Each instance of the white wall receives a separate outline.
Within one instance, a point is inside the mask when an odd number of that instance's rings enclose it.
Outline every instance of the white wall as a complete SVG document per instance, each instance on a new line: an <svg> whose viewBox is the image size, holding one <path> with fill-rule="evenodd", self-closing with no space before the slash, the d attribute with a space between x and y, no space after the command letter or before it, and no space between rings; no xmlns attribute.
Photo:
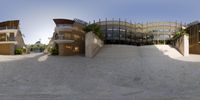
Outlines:
<svg viewBox="0 0 200 100"><path fill-rule="evenodd" d="M105 43L94 34L95 33L90 32L86 34L85 41L85 56L91 58L95 56L103 46L104 44Z"/></svg>
<svg viewBox="0 0 200 100"><path fill-rule="evenodd" d="M177 39L174 44L174 45L177 50L184 56L188 56L189 54L189 37L186 35L181 36L179 39Z"/></svg>

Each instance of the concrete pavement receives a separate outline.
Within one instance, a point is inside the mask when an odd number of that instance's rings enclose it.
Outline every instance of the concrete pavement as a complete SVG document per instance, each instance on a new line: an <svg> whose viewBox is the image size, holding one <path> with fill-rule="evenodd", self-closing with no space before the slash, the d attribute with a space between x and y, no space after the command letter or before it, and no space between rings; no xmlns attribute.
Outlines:
<svg viewBox="0 0 200 100"><path fill-rule="evenodd" d="M0 99L3 100L71 100L198 100L200 97L200 57L199 55L184 57L173 48L167 45L145 46L138 47L134 46L118 45L105 45L98 55L92 59L79 56L64 57L60 56L51 56L40 54L35 54L24 56L18 56L13 58L13 56L0 56Z"/></svg>

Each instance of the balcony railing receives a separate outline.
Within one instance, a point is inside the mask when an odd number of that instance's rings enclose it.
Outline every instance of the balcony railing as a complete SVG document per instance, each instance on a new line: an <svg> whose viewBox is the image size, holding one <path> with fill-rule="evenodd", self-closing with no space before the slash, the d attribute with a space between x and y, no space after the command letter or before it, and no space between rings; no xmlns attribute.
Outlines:
<svg viewBox="0 0 200 100"><path fill-rule="evenodd" d="M66 30L74 28L71 26L65 26L59 25L61 26L58 26L54 29L57 30Z"/></svg>
<svg viewBox="0 0 200 100"><path fill-rule="evenodd" d="M56 43L70 43L74 42L74 40L70 38L67 38L63 35L56 35L58 36L54 36L56 37L54 38Z"/></svg>
<svg viewBox="0 0 200 100"><path fill-rule="evenodd" d="M64 35L57 35L56 37L55 35L55 40L65 40Z"/></svg>
<svg viewBox="0 0 200 100"><path fill-rule="evenodd" d="M17 40L14 38L16 37L11 36L7 36L6 34L0 34L0 42L13 41Z"/></svg>
<svg viewBox="0 0 200 100"><path fill-rule="evenodd" d="M0 30L13 29L18 29L18 27L14 26L6 26L4 27L0 27Z"/></svg>

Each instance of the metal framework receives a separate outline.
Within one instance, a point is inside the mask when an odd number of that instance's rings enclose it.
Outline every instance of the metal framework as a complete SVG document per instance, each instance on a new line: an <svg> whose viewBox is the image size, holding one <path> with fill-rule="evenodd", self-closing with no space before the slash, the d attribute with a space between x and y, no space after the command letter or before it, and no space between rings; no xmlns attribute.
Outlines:
<svg viewBox="0 0 200 100"><path fill-rule="evenodd" d="M119 18L118 20L114 20L114 17L112 20L108 20L106 17L105 21L102 21L100 18L99 20L96 24L100 25L102 31L104 35L105 43L110 44L128 44L139 45L158 44L163 44L168 43L171 38L174 34L174 33L178 31L182 28L182 24L181 23L173 22L148 22L144 24L145 23L136 23L132 24L132 21L128 22L125 20L123 21ZM95 21L93 22L95 23Z"/></svg>

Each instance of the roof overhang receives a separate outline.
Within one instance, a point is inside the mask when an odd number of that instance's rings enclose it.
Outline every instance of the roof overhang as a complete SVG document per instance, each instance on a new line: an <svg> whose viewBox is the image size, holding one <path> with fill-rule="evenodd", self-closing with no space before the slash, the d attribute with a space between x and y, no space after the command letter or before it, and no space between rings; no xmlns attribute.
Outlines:
<svg viewBox="0 0 200 100"><path fill-rule="evenodd" d="M6 27L13 26L18 27L19 25L19 20L12 20L8 21L0 22L0 27L5 27L8 26Z"/></svg>
<svg viewBox="0 0 200 100"><path fill-rule="evenodd" d="M57 25L58 24L74 24L76 22L74 20L66 19L53 19L55 24Z"/></svg>

